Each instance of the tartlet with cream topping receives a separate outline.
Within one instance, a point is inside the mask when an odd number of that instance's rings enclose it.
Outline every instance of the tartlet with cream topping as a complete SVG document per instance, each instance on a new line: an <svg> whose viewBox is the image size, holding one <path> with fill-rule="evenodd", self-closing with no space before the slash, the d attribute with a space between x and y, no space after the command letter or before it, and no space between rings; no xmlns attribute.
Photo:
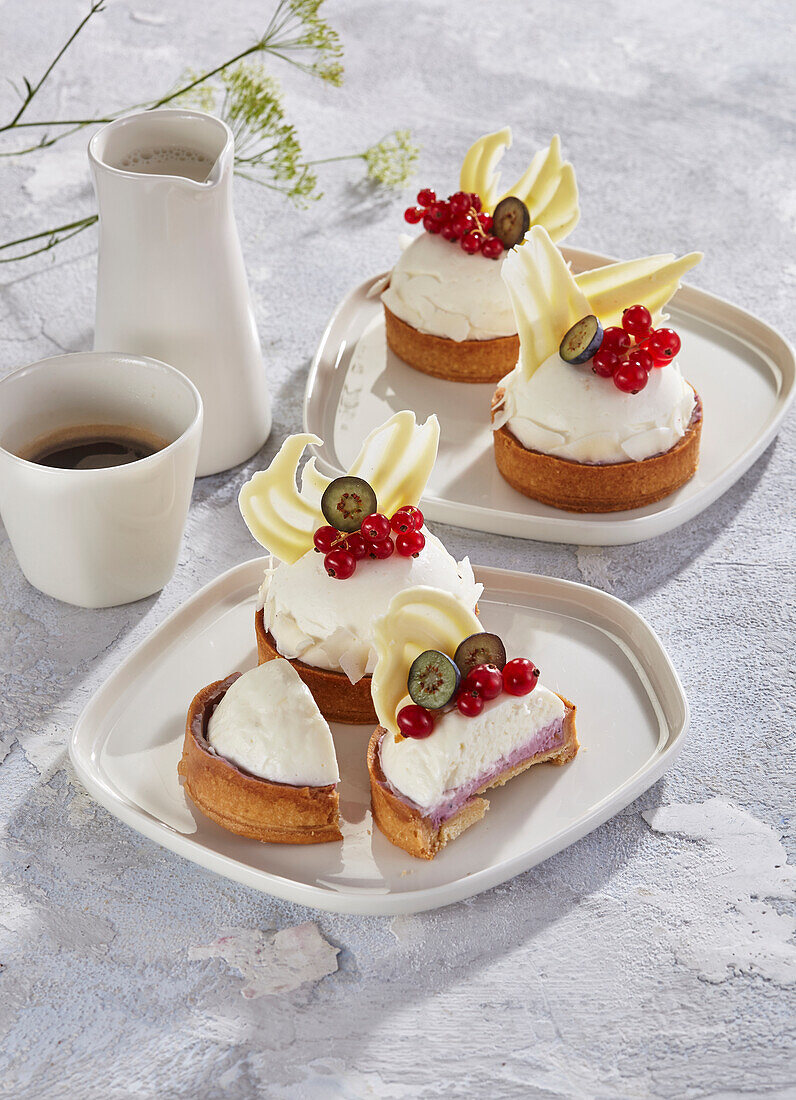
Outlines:
<svg viewBox="0 0 796 1100"><path fill-rule="evenodd" d="M542 224L556 243L572 232L579 219L578 194L573 166L562 159L559 138L555 136L548 147L537 152L524 174L503 194L496 165L512 142L510 128L481 137L467 152L460 174L460 190L443 201L426 188L418 193L418 207L410 207L404 215L411 224L422 223L423 232L416 238L402 238L403 251L382 294L388 345L408 366L441 379L475 383L496 382L514 366L519 350L516 322L500 272L508 250L521 242L529 226Z"/></svg>
<svg viewBox="0 0 796 1100"><path fill-rule="evenodd" d="M273 556L260 590L255 625L260 662L283 656L290 661L309 688L327 720L369 724L376 720L370 690L375 659L373 626L398 592L421 583L442 588L472 611L481 593L467 558L458 563L426 527L417 506L436 459L440 429L435 415L419 426L412 412L401 411L370 433L346 476L332 480L320 474L311 458L302 471L300 490L296 484L297 468L306 444L322 442L316 436L305 434L289 437L267 470L258 473L240 490L240 510L252 534Z"/></svg>
<svg viewBox="0 0 796 1100"><path fill-rule="evenodd" d="M577 512L612 512L640 507L660 500L684 484L697 471L703 407L695 390L684 378L675 357L681 343L676 333L660 326L664 308L676 291L682 275L702 259L699 252L678 259L669 254L616 263L574 276L542 227L532 229L524 246L512 254L504 264L503 277L512 298L520 339L520 354L515 368L499 383L492 402L495 455L499 473L518 491L549 506Z"/></svg>

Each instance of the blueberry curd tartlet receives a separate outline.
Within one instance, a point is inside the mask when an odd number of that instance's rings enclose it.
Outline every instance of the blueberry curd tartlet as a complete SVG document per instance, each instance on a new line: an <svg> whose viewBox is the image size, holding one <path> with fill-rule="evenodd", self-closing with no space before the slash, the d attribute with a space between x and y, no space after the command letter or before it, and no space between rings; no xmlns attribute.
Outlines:
<svg viewBox="0 0 796 1100"><path fill-rule="evenodd" d="M578 750L574 704L539 683L540 670L526 655L509 658L499 636L483 631L475 614L446 592L427 586L409 589L395 596L386 615L375 625L376 658L372 689L379 724L369 741L368 760L373 818L383 834L394 844L417 858L433 859L443 847L481 819L489 806L482 793L506 783L532 766L546 762L562 765L573 759Z"/></svg>
<svg viewBox="0 0 796 1100"><path fill-rule="evenodd" d="M573 275L543 227L533 227L522 249L508 255L501 274L512 299L521 346L515 368L499 382L491 403L496 466L506 482L528 497L555 508L584 513L606 513L643 507L665 498L686 483L697 470L703 413L700 397L679 370L680 335L664 325L663 309L678 289L681 277L702 258L696 251L680 258L668 254L621 262Z"/></svg>
<svg viewBox="0 0 796 1100"><path fill-rule="evenodd" d="M467 152L460 174L460 189L444 199L428 188L417 194L417 205L407 208L404 220L423 229L417 238L402 238L403 251L381 295L385 315L386 337L389 348L412 368L445 380L477 383L496 382L515 365L519 351L517 329L508 293L500 275L506 255L523 241L531 226L542 225L555 243L564 239L579 221L578 191L573 166L562 159L559 137L555 136L548 147L537 152L523 175L505 192L501 191L497 164L512 141L510 128L481 137Z"/></svg>
<svg viewBox="0 0 796 1100"><path fill-rule="evenodd" d="M203 814L231 832L263 842L309 844L340 840L338 793L338 767L330 730L306 686L287 660L279 660L213 683L202 689L191 703L187 717L182 757L178 767L187 795Z"/></svg>
<svg viewBox="0 0 796 1100"><path fill-rule="evenodd" d="M419 425L411 411L401 411L370 433L347 474L332 480L320 473L312 457L304 466L298 488L297 471L306 445L322 443L314 434L289 436L267 470L258 472L243 486L239 498L240 511L254 538L272 554L259 594L255 623L259 661L287 658L308 687L326 720L368 724L377 719L371 695L371 676L375 667L374 622L385 613L396 593L420 584L440 588L473 613L481 591L467 557L458 563L426 526L418 504L435 463L439 440L439 422L434 415Z"/></svg>

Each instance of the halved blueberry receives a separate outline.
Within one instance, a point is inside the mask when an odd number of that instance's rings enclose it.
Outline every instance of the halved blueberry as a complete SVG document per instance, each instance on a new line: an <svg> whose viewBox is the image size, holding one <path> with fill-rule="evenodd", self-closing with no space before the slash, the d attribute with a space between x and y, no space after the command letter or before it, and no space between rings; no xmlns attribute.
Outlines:
<svg viewBox="0 0 796 1100"><path fill-rule="evenodd" d="M463 677L467 676L471 670L479 665L493 665L502 670L506 663L506 652L502 641L497 635L487 632L479 632L464 639L457 648L454 657L454 661Z"/></svg>
<svg viewBox="0 0 796 1100"><path fill-rule="evenodd" d="M351 533L359 530L364 519L377 511L377 499L374 491L365 479L352 476L343 476L333 480L324 491L321 501L321 510L328 523L339 531Z"/></svg>
<svg viewBox="0 0 796 1100"><path fill-rule="evenodd" d="M603 338L603 328L597 317L593 315L586 315L568 330L561 342L559 352L560 356L565 362L575 365L584 363L591 359L600 348Z"/></svg>
<svg viewBox="0 0 796 1100"><path fill-rule="evenodd" d="M507 196L498 203L493 214L491 233L502 241L506 249L510 249L523 240L531 225L529 210L523 201L514 196Z"/></svg>
<svg viewBox="0 0 796 1100"><path fill-rule="evenodd" d="M455 663L444 653L434 650L426 650L413 661L408 674L408 692L414 703L428 709L437 710L447 705L453 698L458 690L460 682L460 672Z"/></svg>

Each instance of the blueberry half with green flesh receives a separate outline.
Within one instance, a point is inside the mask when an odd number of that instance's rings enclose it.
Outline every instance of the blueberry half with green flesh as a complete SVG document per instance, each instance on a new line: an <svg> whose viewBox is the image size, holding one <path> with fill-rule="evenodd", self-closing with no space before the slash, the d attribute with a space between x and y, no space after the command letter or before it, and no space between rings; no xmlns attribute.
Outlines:
<svg viewBox="0 0 796 1100"><path fill-rule="evenodd" d="M587 314L568 330L561 342L559 352L561 358L566 362L573 365L583 364L592 358L600 347L603 339L603 328L596 316Z"/></svg>
<svg viewBox="0 0 796 1100"><path fill-rule="evenodd" d="M494 211L491 232L501 240L507 250L513 247L523 240L530 227L531 222L528 208L520 199L514 196L507 196L498 203Z"/></svg>
<svg viewBox="0 0 796 1100"><path fill-rule="evenodd" d="M458 690L461 677L457 665L444 653L434 650L426 650L413 661L408 674L408 692L414 703L431 710L437 710L444 707L451 702Z"/></svg>
<svg viewBox="0 0 796 1100"><path fill-rule="evenodd" d="M343 476L332 481L324 491L321 501L321 509L324 517L331 526L345 533L352 533L359 530L364 519L377 511L377 499L374 491L366 480L352 476Z"/></svg>
<svg viewBox="0 0 796 1100"><path fill-rule="evenodd" d="M483 664L491 664L502 670L506 663L506 652L502 641L497 635L486 632L480 632L465 638L458 646L454 655L454 661L463 677L467 676L472 669Z"/></svg>

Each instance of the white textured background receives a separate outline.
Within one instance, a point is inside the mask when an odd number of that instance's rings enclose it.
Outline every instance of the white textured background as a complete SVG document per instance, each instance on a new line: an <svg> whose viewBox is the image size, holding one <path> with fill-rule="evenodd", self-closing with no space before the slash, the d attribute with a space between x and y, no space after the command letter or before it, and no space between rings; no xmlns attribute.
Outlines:
<svg viewBox="0 0 796 1100"><path fill-rule="evenodd" d="M355 166L325 172L326 200L302 214L242 180L235 199L276 410L271 442L246 468L198 483L178 572L160 595L125 608L97 612L68 608L30 590L0 531L0 758L0 1096L17 1098L340 1097L720 1098L794 1096L794 872L786 863L794 807L792 659L793 423L738 484L695 522L653 542L607 550L545 545L438 527L451 552L482 562L584 580L632 602L659 630L685 683L693 711L692 735L674 771L616 819L539 868L474 900L431 914L387 920L322 915L270 899L204 872L136 835L91 803L71 778L64 745L79 710L110 670L173 608L218 572L256 553L234 505L237 488L247 472L266 463L286 433L297 430L308 363L330 311L347 289L393 262L406 197L377 197L359 185ZM558 131L578 171L584 216L570 243L623 256L704 249L692 282L758 313L794 339L796 192L794 38L786 2L514 2L502 4L336 0L328 11L346 46L346 85L337 91L281 67L291 114L315 157L357 150L395 126L409 126L423 146L419 182L445 189L473 138L509 122L516 132L512 166ZM187 64L199 68L232 54L268 22L268 0L109 0L30 115L100 112L165 91ZM51 256L0 268L0 371L58 352L91 347L96 245L90 232ZM82 134L47 153L0 163L0 226L4 240L90 211L92 202ZM0 0L0 75L35 77L88 5L77 0ZM1 87L0 119L14 109L13 94Z"/></svg>

